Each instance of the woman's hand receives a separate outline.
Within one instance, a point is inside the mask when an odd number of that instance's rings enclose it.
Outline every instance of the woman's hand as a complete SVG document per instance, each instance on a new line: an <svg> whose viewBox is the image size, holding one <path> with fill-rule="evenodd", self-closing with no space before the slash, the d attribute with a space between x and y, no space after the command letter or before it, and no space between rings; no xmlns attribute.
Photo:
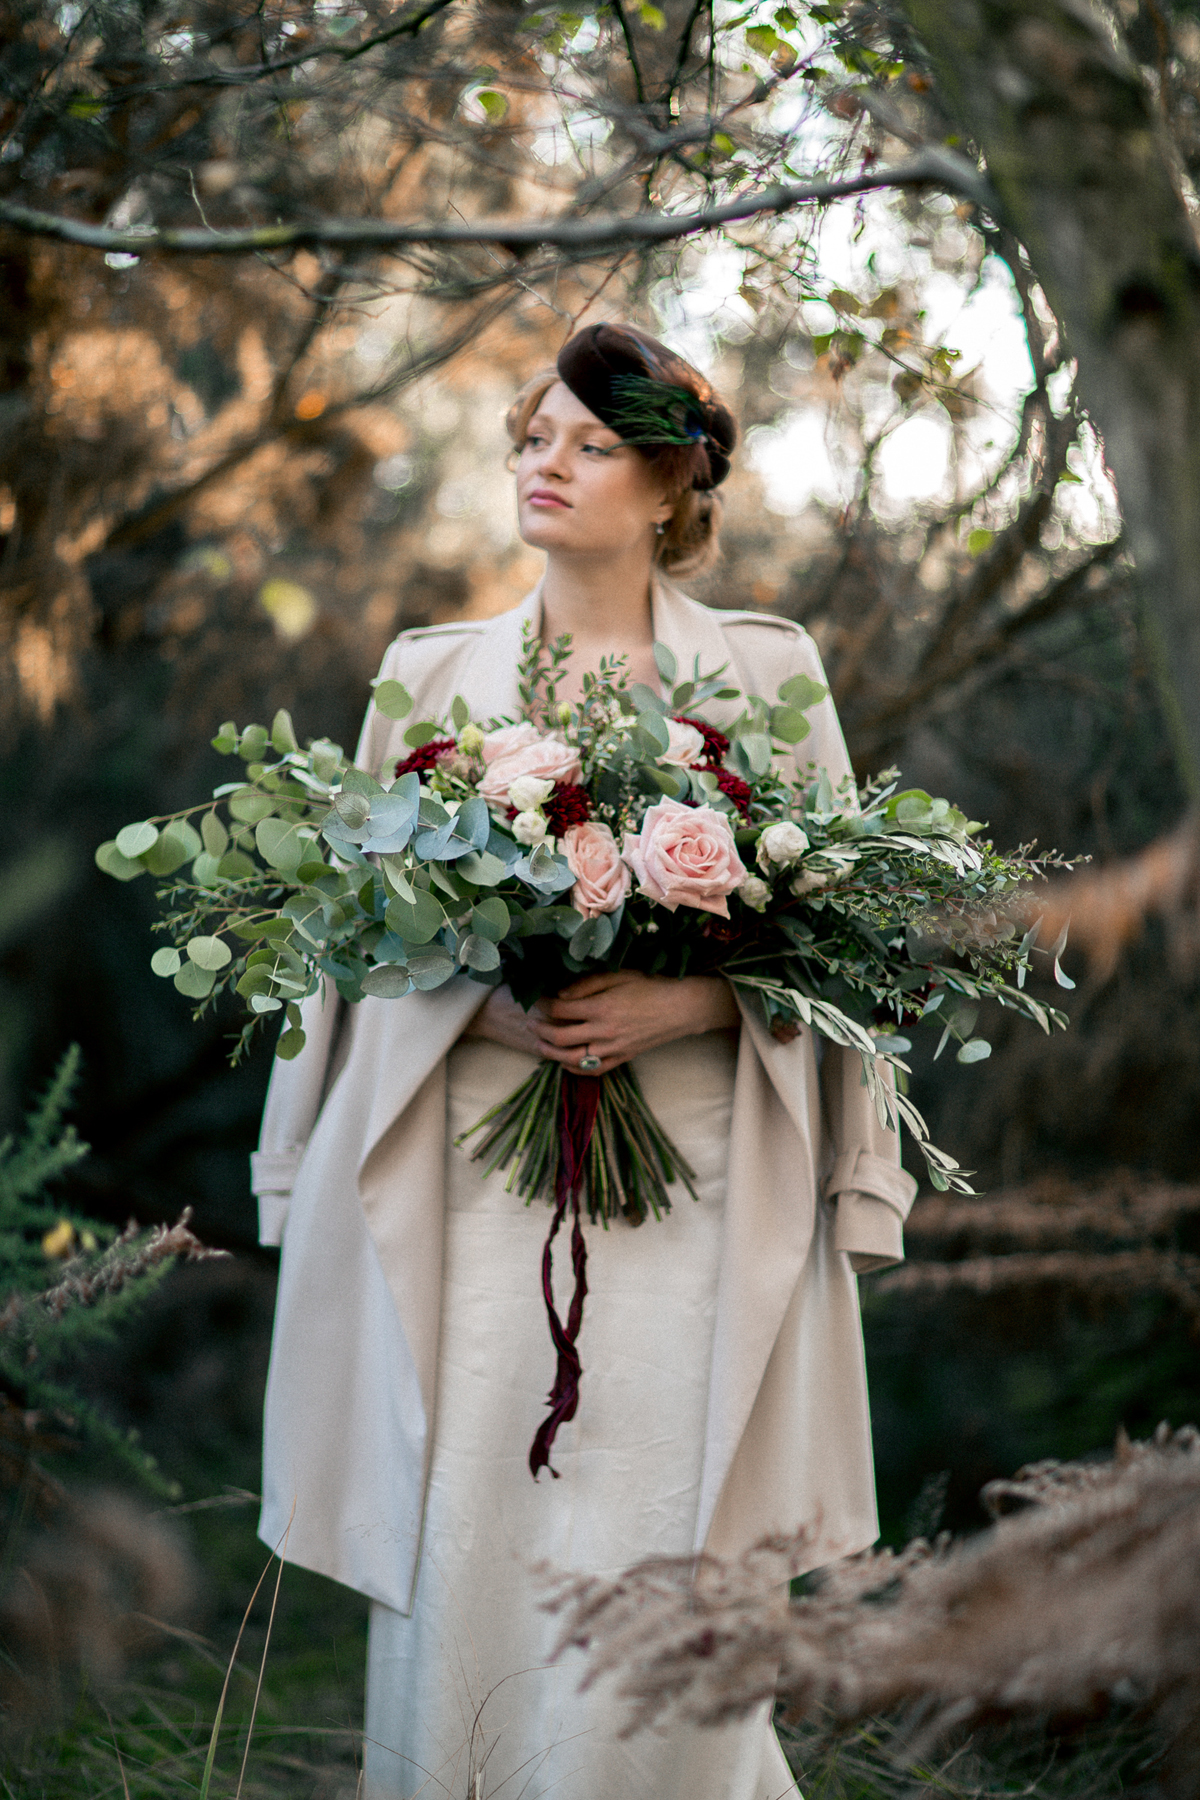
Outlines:
<svg viewBox="0 0 1200 1800"><path fill-rule="evenodd" d="M619 971L582 978L552 999L541 1000L527 1015L505 988L495 989L475 1017L469 1032L577 1070L584 1054L600 1057L600 1066L586 1072L605 1074L642 1052L682 1038L736 1026L740 1018L732 992L724 981L716 977L654 978L632 971Z"/></svg>

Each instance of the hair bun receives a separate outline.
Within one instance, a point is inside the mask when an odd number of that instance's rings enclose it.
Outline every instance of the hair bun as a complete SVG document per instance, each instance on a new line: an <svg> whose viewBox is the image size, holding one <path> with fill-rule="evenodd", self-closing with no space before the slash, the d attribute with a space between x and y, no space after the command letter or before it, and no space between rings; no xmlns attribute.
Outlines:
<svg viewBox="0 0 1200 1800"><path fill-rule="evenodd" d="M628 443L651 450L668 446L693 450L695 466L690 485L702 492L716 487L726 478L739 431L732 413L702 374L652 336L626 324L595 324L578 332L564 345L557 359L557 373L566 386L593 414Z"/></svg>

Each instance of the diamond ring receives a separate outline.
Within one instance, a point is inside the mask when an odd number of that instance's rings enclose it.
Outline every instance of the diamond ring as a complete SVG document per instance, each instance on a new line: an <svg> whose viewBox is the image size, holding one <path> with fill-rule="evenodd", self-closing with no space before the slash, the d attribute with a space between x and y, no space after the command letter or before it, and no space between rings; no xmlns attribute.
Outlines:
<svg viewBox="0 0 1200 1800"><path fill-rule="evenodd" d="M600 1068L602 1062L602 1058L586 1051L579 1061L578 1066L581 1071L590 1071Z"/></svg>

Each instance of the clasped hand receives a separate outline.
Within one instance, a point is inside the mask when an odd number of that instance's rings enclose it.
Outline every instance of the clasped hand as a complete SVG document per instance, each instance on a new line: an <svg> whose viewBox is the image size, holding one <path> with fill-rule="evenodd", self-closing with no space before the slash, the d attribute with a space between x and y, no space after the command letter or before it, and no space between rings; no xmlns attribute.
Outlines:
<svg viewBox="0 0 1200 1800"><path fill-rule="evenodd" d="M576 1070L585 1053L601 1059L588 1073L605 1074L643 1052L682 1038L737 1026L739 1015L729 984L717 977L668 978L621 970L584 977L551 998L542 999L527 1013L515 1000L507 986L494 989L463 1035L481 1037Z"/></svg>

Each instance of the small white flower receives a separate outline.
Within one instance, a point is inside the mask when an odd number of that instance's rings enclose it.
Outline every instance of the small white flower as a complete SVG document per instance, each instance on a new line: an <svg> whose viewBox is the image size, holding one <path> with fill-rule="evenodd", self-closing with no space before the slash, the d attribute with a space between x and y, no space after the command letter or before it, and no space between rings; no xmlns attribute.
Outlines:
<svg viewBox="0 0 1200 1800"><path fill-rule="evenodd" d="M532 812L541 807L554 790L554 780L531 775L516 777L508 789L509 803L521 814Z"/></svg>
<svg viewBox="0 0 1200 1800"><path fill-rule="evenodd" d="M801 898L825 886L830 881L830 876L827 872L815 871L807 871L796 877L789 886L794 896Z"/></svg>
<svg viewBox="0 0 1200 1800"><path fill-rule="evenodd" d="M761 913L765 910L766 905L771 896L771 889L768 883L757 876L748 875L737 891L744 904Z"/></svg>
<svg viewBox="0 0 1200 1800"><path fill-rule="evenodd" d="M480 755L484 742L484 734L479 726L474 723L468 723L463 729L458 738L458 747L462 754L469 757L476 757Z"/></svg>
<svg viewBox="0 0 1200 1800"><path fill-rule="evenodd" d="M657 763L680 767L688 767L700 759L704 750L704 736L695 727L674 719L666 719L669 742L667 750L658 756Z"/></svg>
<svg viewBox="0 0 1200 1800"><path fill-rule="evenodd" d="M772 866L787 866L795 863L809 847L809 841L804 831L791 821L768 825L759 838L757 848L757 858L760 868L766 871Z"/></svg>
<svg viewBox="0 0 1200 1800"><path fill-rule="evenodd" d="M519 843L529 846L537 845L545 839L548 827L547 821L543 813L533 810L521 810L511 822L511 829L515 838Z"/></svg>

